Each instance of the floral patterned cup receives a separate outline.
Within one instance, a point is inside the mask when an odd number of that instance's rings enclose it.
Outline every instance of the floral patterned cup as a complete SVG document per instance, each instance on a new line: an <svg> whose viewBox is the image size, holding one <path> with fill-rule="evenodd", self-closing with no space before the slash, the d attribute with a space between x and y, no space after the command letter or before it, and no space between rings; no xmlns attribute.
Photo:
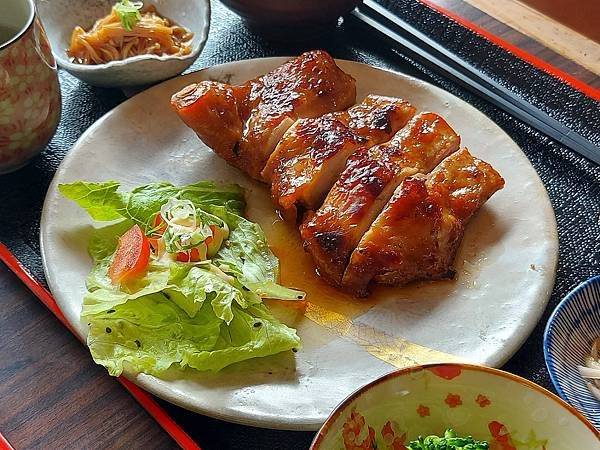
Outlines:
<svg viewBox="0 0 600 450"><path fill-rule="evenodd" d="M55 61L42 25L37 16L33 0L2 0L0 19L0 174L13 171L23 166L43 149L55 132L60 118L60 92Z"/></svg>

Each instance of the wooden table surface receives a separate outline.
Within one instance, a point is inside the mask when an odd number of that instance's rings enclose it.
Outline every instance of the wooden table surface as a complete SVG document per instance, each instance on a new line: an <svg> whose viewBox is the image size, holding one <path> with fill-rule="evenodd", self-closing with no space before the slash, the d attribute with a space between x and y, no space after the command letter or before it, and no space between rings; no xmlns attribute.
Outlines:
<svg viewBox="0 0 600 450"><path fill-rule="evenodd" d="M176 448L175 444L122 387L117 381L108 376L103 368L94 364L86 349L4 265L0 262L0 289L2 299L0 319L0 430L16 449L35 448L53 449L64 448L128 448L161 449ZM466 18L485 26L501 37L512 40L518 35L520 47L547 60L559 68L573 74L589 84L600 88L600 76L586 70L564 57L510 28L472 7L459 4L457 0L435 0L462 12Z"/></svg>
<svg viewBox="0 0 600 450"><path fill-rule="evenodd" d="M600 29L597 25L600 15L600 0L577 0L577 8L571 8L574 14L569 14L567 4L572 0L422 0L428 3L440 6L466 19L517 47L522 49L594 88L600 89ZM543 7L543 12L532 7Z"/></svg>

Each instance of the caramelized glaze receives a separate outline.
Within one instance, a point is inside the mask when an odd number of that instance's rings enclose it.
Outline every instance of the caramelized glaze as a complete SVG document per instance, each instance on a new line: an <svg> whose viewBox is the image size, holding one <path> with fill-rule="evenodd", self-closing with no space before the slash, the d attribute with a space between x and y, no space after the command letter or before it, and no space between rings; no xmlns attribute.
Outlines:
<svg viewBox="0 0 600 450"><path fill-rule="evenodd" d="M426 173L433 169L445 156L458 148L459 138L449 125L439 116L433 113L421 113L413 118L406 127L398 132L391 141L368 149L361 149L349 158L346 167L329 193L323 204L314 214L310 214L300 228L306 247L313 257L322 275L335 285L341 285L343 274L352 252L377 215L392 195L395 188L406 178L417 173Z"/></svg>
<svg viewBox="0 0 600 450"><path fill-rule="evenodd" d="M415 114L415 108L402 99L369 95L359 104L346 111L328 114L318 118L299 120L287 131L271 156L263 172L263 178L272 184L271 192L273 200L283 217L292 222L296 221L298 206L302 210L313 210L318 208L342 171L349 156L360 148L367 148L390 139Z"/></svg>
<svg viewBox="0 0 600 450"><path fill-rule="evenodd" d="M289 127L299 118L316 117L329 112L343 110L354 104L356 97L355 80L339 68L331 56L323 51L310 51L290 60L268 73L239 86L205 81L187 87L172 97L171 103L174 109L208 146L230 163L256 179L261 179L261 172L271 153ZM221 130L217 125L221 116L227 139L220 136ZM229 128L235 129L235 133L229 133ZM226 99L221 93L228 93Z"/></svg>
<svg viewBox="0 0 600 450"><path fill-rule="evenodd" d="M417 176L404 180L353 252L345 272L342 283L346 289L365 295L368 284L374 278L380 283L402 285L415 280L451 277L453 273L451 266L462 238L467 221L493 193L502 188L504 181L490 165L473 157L465 148L444 160L429 176Z"/></svg>

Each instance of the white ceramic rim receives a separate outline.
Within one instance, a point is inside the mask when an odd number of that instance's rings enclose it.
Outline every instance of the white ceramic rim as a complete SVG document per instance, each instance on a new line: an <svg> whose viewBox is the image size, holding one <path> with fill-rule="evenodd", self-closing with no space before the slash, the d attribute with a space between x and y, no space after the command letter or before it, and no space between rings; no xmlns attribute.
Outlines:
<svg viewBox="0 0 600 450"><path fill-rule="evenodd" d="M558 396L541 386L529 380L512 373L500 369L484 366L465 363L434 363L414 366L394 371L382 376L359 388L343 400L328 417L317 433L311 445L309 450L319 450L321 444L328 432L328 428L333 424L338 417L349 405L363 394L373 388L379 385L394 379L402 377L411 373L428 369L439 367L455 366L460 367L461 371L464 370L482 373L495 377L503 378L524 386L549 398L575 417L590 429L590 431L600 439L600 431L595 428L578 410Z"/></svg>
<svg viewBox="0 0 600 450"><path fill-rule="evenodd" d="M0 51L4 50L14 43L18 41L28 31L32 25L34 21L36 13L36 7L33 0L24 0L29 6L29 15L25 24L15 35L15 36L10 39L4 43L0 45Z"/></svg>
<svg viewBox="0 0 600 450"><path fill-rule="evenodd" d="M159 379L145 374L138 374L129 378L134 383L151 393L173 404L198 413L229 422L250 426L274 429L302 431L314 431L320 429L323 423L306 421L299 423L282 421L274 422L264 418L257 418L251 415L232 415L215 410L204 404L201 405L185 396L181 396ZM73 152L68 152L58 168L49 186L43 207L40 223L40 247L44 272L51 291L55 291L58 286L57 281L52 278L49 268L50 264L45 255L44 232L46 228L48 205L50 201L49 193L57 190L58 178L65 163L73 157ZM491 365L501 366L519 350L535 328L547 306L550 296L550 291L541 305L535 321L531 321L529 326L523 327L514 335L509 348L496 355ZM471 108L479 114L486 115L466 101L461 99L439 87L427 82L403 73L392 70L354 61L335 59L339 62L361 65L369 69L383 71L406 79L417 84L422 84L435 91L439 91L454 97L459 101L464 108ZM235 61L203 68L195 73L217 67L227 72L231 66L235 71L235 66L240 63L252 64L259 60L271 60L280 64L293 56L259 58ZM77 147L92 135L97 127L100 127L112 109L89 127L79 138L72 148ZM552 274L552 287L555 282L558 259L558 245L553 257ZM499 132L505 135L508 140L515 141L502 129L497 125ZM551 210L554 221L553 228L556 233L556 221L553 207ZM161 82L145 91L161 88ZM79 339L85 343L85 336L77 333ZM546 190L546 200L551 207L550 201ZM523 154L528 163L532 166L528 158ZM172 79L163 81L168 84Z"/></svg>
<svg viewBox="0 0 600 450"><path fill-rule="evenodd" d="M158 55L150 54L133 56L122 60L111 61L106 63L90 65L86 64L77 64L70 61L63 54L59 54L53 50L53 52L59 66L69 71L84 72L90 72L115 67L120 67L135 63L140 61L149 60L165 61L170 60L179 60L183 61L191 59L196 59L206 44L210 27L211 9L210 0L198 0L204 2L204 15L203 17L205 25L203 28L200 36L194 35L193 40L195 42L192 47L192 51L187 55L182 56L172 55ZM31 2L34 0L27 0Z"/></svg>

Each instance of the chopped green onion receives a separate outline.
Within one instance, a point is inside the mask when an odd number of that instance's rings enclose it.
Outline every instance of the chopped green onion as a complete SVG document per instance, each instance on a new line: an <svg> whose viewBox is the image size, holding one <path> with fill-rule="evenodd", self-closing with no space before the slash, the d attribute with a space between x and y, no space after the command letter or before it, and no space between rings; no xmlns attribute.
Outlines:
<svg viewBox="0 0 600 450"><path fill-rule="evenodd" d="M444 434L444 436L440 437L433 435L425 437L420 436L418 439L410 442L407 447L410 450L485 450L489 449L489 444L484 441L476 441L471 436L463 437L459 437L455 431L449 428Z"/></svg>
<svg viewBox="0 0 600 450"><path fill-rule="evenodd" d="M139 1L121 0L119 3L115 4L114 9L115 13L119 18L124 29L128 31L132 31L133 27L141 20L141 15L140 10L143 6L143 2Z"/></svg>

